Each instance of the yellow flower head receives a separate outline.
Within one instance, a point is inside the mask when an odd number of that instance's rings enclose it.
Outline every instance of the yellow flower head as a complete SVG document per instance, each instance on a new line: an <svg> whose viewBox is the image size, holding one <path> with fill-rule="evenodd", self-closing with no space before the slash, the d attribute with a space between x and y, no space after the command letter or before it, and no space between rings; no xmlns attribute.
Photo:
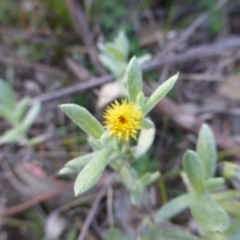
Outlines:
<svg viewBox="0 0 240 240"><path fill-rule="evenodd" d="M130 137L132 137L136 140L137 130L141 129L141 126L140 126L143 115L138 106L133 103L128 103L127 100L122 100L122 103L120 104L116 100L115 103L111 105L113 106L107 108L106 112L104 113L105 123L106 128L108 128L109 132L109 134L114 136L119 140L124 139L122 140L128 141Z"/></svg>

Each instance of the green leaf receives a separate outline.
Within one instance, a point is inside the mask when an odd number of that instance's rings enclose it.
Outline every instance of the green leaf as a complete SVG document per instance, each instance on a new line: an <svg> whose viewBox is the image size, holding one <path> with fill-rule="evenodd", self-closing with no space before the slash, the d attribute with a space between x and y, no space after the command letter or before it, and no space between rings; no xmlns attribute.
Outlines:
<svg viewBox="0 0 240 240"><path fill-rule="evenodd" d="M214 193L215 194L211 194L211 196L215 201L219 202L223 202L236 199L240 199L240 190L226 190L226 191Z"/></svg>
<svg viewBox="0 0 240 240"><path fill-rule="evenodd" d="M129 42L126 35L124 31L119 31L117 38L114 41L114 42L118 47L120 49L124 56L124 60L126 61L129 53Z"/></svg>
<svg viewBox="0 0 240 240"><path fill-rule="evenodd" d="M109 162L112 151L111 149L106 149L100 153L95 157L87 164L79 174L75 182L74 187L75 196L76 196L88 190L95 185L98 180L101 176L104 170Z"/></svg>
<svg viewBox="0 0 240 240"><path fill-rule="evenodd" d="M99 58L100 62L114 75L117 77L121 75L122 73L122 68L119 68L118 64L116 64L116 61L108 56L101 54L100 53Z"/></svg>
<svg viewBox="0 0 240 240"><path fill-rule="evenodd" d="M151 184L157 180L160 176L160 172L157 171L153 173L146 173L138 179L137 184L143 187L145 187Z"/></svg>
<svg viewBox="0 0 240 240"><path fill-rule="evenodd" d="M138 61L140 65L142 65L147 62L151 60L152 59L152 55L148 53L146 54L145 54L137 58Z"/></svg>
<svg viewBox="0 0 240 240"><path fill-rule="evenodd" d="M149 119L147 118L143 118L141 123L141 127L144 128L148 129L151 128L155 128L155 126L153 122Z"/></svg>
<svg viewBox="0 0 240 240"><path fill-rule="evenodd" d="M139 158L143 156L148 150L151 147L155 137L155 126L154 128L144 129L141 130L138 139L137 145L134 149L134 151L133 153L135 158Z"/></svg>
<svg viewBox="0 0 240 240"><path fill-rule="evenodd" d="M238 180L239 182L240 178L240 166L237 164L230 162L225 161L224 163L223 161L222 173L223 177L227 179L229 179L233 178Z"/></svg>
<svg viewBox="0 0 240 240"><path fill-rule="evenodd" d="M227 214L219 204L212 199L209 195L205 194L201 194L197 196L195 200L192 204L190 208L193 216L198 223L202 226L211 231L218 231L222 232L226 230L229 227L230 223L229 218Z"/></svg>
<svg viewBox="0 0 240 240"><path fill-rule="evenodd" d="M128 190L133 191L135 188L136 190L136 178L134 173L133 175L133 169L128 167L124 165L122 165L119 172L119 180L126 186Z"/></svg>
<svg viewBox="0 0 240 240"><path fill-rule="evenodd" d="M204 190L203 183L204 185L204 174L203 165L201 160L196 152L191 150L187 150L183 157L183 163L184 169L186 172L189 180L192 186L196 192L200 192Z"/></svg>
<svg viewBox="0 0 240 240"><path fill-rule="evenodd" d="M204 188L209 191L212 191L217 189L223 186L224 182L225 182L224 178L219 177L217 178L211 178L207 180L204 184Z"/></svg>
<svg viewBox="0 0 240 240"><path fill-rule="evenodd" d="M15 95L13 90L9 84L5 81L4 80L0 80L0 99L3 104L4 105L9 109L10 109L14 110L16 103Z"/></svg>
<svg viewBox="0 0 240 240"><path fill-rule="evenodd" d="M142 112L146 101L146 98L143 92L141 91L140 91L137 96L136 104L137 102L137 105L141 108Z"/></svg>
<svg viewBox="0 0 240 240"><path fill-rule="evenodd" d="M143 237L142 240L203 240L196 236L191 234L186 231L179 229L173 225L171 226L167 226L163 225L162 227L160 226L154 226L149 228L148 231L145 230L142 236Z"/></svg>
<svg viewBox="0 0 240 240"><path fill-rule="evenodd" d="M71 160L65 164L65 166L57 173L61 175L66 174L78 172L80 168L86 166L90 161L94 157L99 154L101 154L101 151L97 151L97 152L90 153L82 156L77 157Z"/></svg>
<svg viewBox="0 0 240 240"><path fill-rule="evenodd" d="M41 104L39 103L37 103L34 105L29 109L22 122L22 126L25 132L26 131L31 127L31 126L34 122L39 114L41 109Z"/></svg>
<svg viewBox="0 0 240 240"><path fill-rule="evenodd" d="M143 187L138 185L134 190L130 191L130 195L131 203L135 205L139 204L141 202L143 194L144 189Z"/></svg>
<svg viewBox="0 0 240 240"><path fill-rule="evenodd" d="M19 122L21 121L24 115L25 114L28 107L28 106L30 99L29 97L25 97L19 101L17 105L15 115L14 113L16 121Z"/></svg>
<svg viewBox="0 0 240 240"><path fill-rule="evenodd" d="M105 46L107 51L112 55L120 62L124 62L125 58L124 54L121 50L121 48L115 44L113 43L107 43Z"/></svg>
<svg viewBox="0 0 240 240"><path fill-rule="evenodd" d="M157 213L155 217L155 221L158 223L165 220L169 219L175 216L187 208L191 205L195 198L196 197L192 194L191 194L187 193L189 194L184 194L173 199L168 202L161 207Z"/></svg>
<svg viewBox="0 0 240 240"><path fill-rule="evenodd" d="M97 139L101 137L101 136L104 132L104 130L102 126L96 118L86 109L82 107L75 104L62 104L64 105L60 105L60 107L67 116L83 130L88 134Z"/></svg>
<svg viewBox="0 0 240 240"><path fill-rule="evenodd" d="M189 233L189 232L178 229L166 229L168 230L159 231L162 237L161 240L203 240L198 237L194 235ZM160 240L158 239L156 238L156 240Z"/></svg>
<svg viewBox="0 0 240 240"><path fill-rule="evenodd" d="M172 89L174 85L178 78L179 74L178 72L177 74L172 77L171 78L167 80L157 88L149 98L146 103L144 107L144 113L145 115L152 110L159 101Z"/></svg>
<svg viewBox="0 0 240 240"><path fill-rule="evenodd" d="M16 128L12 128L4 133L0 138L0 145L8 143L14 143L22 141L20 140L25 140L25 135L21 128L19 127L14 127Z"/></svg>
<svg viewBox="0 0 240 240"><path fill-rule="evenodd" d="M228 229L228 230L223 233L218 232L214 232L206 231L204 233L204 237L208 240L239 240L240 232L240 227L239 229L240 223L240 221L235 219L231 224L231 225Z"/></svg>
<svg viewBox="0 0 240 240"><path fill-rule="evenodd" d="M119 230L115 228L112 228L106 235L104 239L105 240L133 240L133 238L131 238L123 233Z"/></svg>
<svg viewBox="0 0 240 240"><path fill-rule="evenodd" d="M91 136L88 136L88 142L91 147L94 151L97 151L103 149L103 147L101 143L100 139L96 139Z"/></svg>
<svg viewBox="0 0 240 240"><path fill-rule="evenodd" d="M104 146L106 148L111 148L117 150L118 148L118 143L116 139L111 135L110 135L108 130L106 130L102 135L100 141L103 147Z"/></svg>
<svg viewBox="0 0 240 240"><path fill-rule="evenodd" d="M203 124L200 130L197 143L197 152L201 159L202 159L204 170L204 178L207 179L214 176L215 171L216 167L216 156L217 154L216 149L216 145L214 136L209 126L205 124Z"/></svg>
<svg viewBox="0 0 240 240"><path fill-rule="evenodd" d="M141 68L135 56L130 61L127 67L126 73L127 81L127 86L129 98L130 103L131 102L136 102L137 100L138 95L142 90L142 73Z"/></svg>
<svg viewBox="0 0 240 240"><path fill-rule="evenodd" d="M240 210L239 212L240 206L240 202L238 201L224 201L226 202L221 202L219 203L224 210L230 215L234 216L235 218L240 219Z"/></svg>
<svg viewBox="0 0 240 240"><path fill-rule="evenodd" d="M12 110L8 108L4 105L0 103L0 116L4 118L6 120L13 125L17 124L16 123L14 116L14 111L12 111Z"/></svg>
<svg viewBox="0 0 240 240"><path fill-rule="evenodd" d="M138 204L141 202L144 190L146 189L146 187L158 179L160 175L159 171L154 173L147 173L138 179L137 178L136 173L134 176L134 174L127 176L126 174L122 175L122 179L124 179L125 184L128 188L129 191L130 189L130 198L132 203L134 204ZM126 167L125 171L130 173L131 174L129 170Z"/></svg>

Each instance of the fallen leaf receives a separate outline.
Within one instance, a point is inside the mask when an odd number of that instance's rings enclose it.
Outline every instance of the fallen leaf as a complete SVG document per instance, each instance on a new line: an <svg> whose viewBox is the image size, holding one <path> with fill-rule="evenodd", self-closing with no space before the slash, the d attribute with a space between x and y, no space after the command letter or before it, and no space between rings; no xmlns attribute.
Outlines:
<svg viewBox="0 0 240 240"><path fill-rule="evenodd" d="M218 91L221 95L230 99L239 101L240 99L240 73L233 75L227 77L226 80L222 82L219 86Z"/></svg>
<svg viewBox="0 0 240 240"><path fill-rule="evenodd" d="M113 83L108 83L102 86L99 93L99 97L97 103L98 110L99 109L101 109L113 101L118 98L123 97L122 91L121 90L119 86L116 82L111 82Z"/></svg>

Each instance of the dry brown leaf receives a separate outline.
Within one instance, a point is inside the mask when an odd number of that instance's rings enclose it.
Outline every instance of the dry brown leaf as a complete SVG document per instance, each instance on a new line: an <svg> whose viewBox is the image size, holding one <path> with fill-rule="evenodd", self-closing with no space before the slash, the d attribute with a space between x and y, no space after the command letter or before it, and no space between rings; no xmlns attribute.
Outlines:
<svg viewBox="0 0 240 240"><path fill-rule="evenodd" d="M240 100L240 73L233 75L227 77L225 81L222 82L219 86L218 90L219 94L223 95L223 96L233 100Z"/></svg>
<svg viewBox="0 0 240 240"><path fill-rule="evenodd" d="M146 25L142 27L138 35L138 36L140 43L141 46L148 46L154 44L158 42L163 42L163 34L160 28L155 29L151 26L148 24L146 24Z"/></svg>
<svg viewBox="0 0 240 240"><path fill-rule="evenodd" d="M97 103L98 110L99 109L101 109L113 101L118 98L123 97L122 91L121 90L119 86L116 82L111 82L113 83L108 83L102 86L99 93L99 97Z"/></svg>

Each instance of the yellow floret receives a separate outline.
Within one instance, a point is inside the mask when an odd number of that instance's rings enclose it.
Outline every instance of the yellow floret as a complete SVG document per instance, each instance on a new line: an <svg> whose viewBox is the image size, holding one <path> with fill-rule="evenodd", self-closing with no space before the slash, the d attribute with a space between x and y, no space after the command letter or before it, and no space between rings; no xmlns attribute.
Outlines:
<svg viewBox="0 0 240 240"><path fill-rule="evenodd" d="M142 128L141 127L140 125L143 118L143 113L141 112L139 107L133 103L128 103L127 100L122 100L121 104L118 103L120 102L115 101L115 103L111 105L113 106L107 108L106 112L104 113L105 123L105 127L109 130L109 134L115 136L118 140L122 140L129 141L130 136L131 137L135 139L136 139L137 131Z"/></svg>

